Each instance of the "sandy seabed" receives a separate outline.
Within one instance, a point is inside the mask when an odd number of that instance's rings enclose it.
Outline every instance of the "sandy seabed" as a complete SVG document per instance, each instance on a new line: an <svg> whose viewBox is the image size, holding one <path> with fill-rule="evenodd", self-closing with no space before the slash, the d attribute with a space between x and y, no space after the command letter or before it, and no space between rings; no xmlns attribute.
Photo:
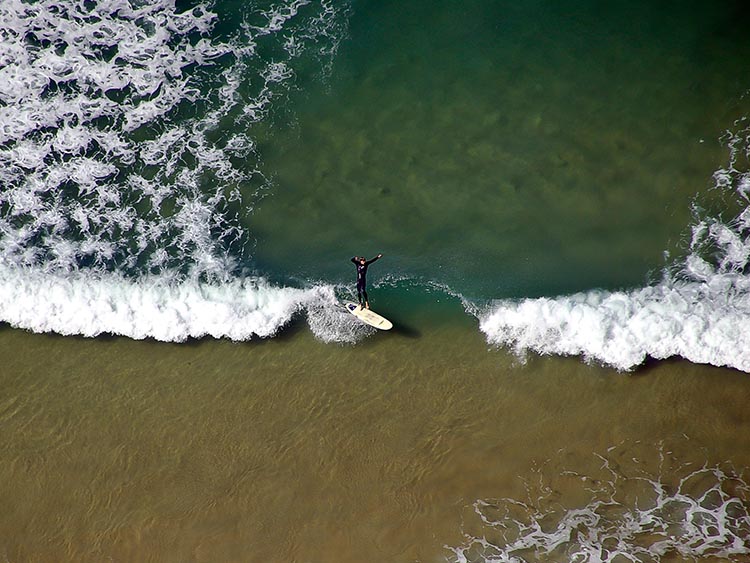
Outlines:
<svg viewBox="0 0 750 563"><path fill-rule="evenodd" d="M582 363L579 359L529 357L525 365L504 351L490 350L469 319L460 322L427 324L431 329L380 333L355 346L326 345L315 340L304 325L293 326L274 340L240 343L208 339L180 344L112 338L89 339L32 334L7 327L0 329L0 500L0 555L7 561L441 561L453 555L449 548L484 533L473 503L487 498L527 499L530 484L540 479L555 483L562 503L587 503L576 495L575 486L556 483L565 470L587 472L599 455L636 465L638 473L668 483L682 477L677 467L731 465L739 478L750 465L750 380L747 374L675 360L650 364L628 375ZM423 325L416 319L405 319L413 327Z"/></svg>

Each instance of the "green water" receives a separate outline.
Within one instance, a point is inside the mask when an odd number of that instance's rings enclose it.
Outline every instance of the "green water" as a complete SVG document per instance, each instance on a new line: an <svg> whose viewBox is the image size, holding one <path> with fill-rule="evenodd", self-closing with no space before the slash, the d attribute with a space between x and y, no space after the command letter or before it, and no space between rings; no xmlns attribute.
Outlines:
<svg viewBox="0 0 750 563"><path fill-rule="evenodd" d="M303 84L260 147L263 160L273 175L275 188L248 220L248 230L258 239L254 258L262 271L281 272L303 279L350 280L348 256L383 252L388 258L377 267L388 274L441 282L470 297L547 295L595 287L618 288L640 285L665 265L664 251L681 254L691 219L691 203L712 184L711 175L726 159L726 152L716 140L735 114L742 89L737 79L748 42L736 43L737 20L706 2L655 7L642 4L603 9L598 3L420 2L374 2L355 4L348 37L341 45L329 78Z"/></svg>

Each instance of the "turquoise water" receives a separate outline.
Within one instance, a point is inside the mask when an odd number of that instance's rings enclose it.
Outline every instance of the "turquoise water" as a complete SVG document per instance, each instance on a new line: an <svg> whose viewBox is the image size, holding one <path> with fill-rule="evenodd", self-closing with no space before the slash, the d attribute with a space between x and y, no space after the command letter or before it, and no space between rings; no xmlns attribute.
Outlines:
<svg viewBox="0 0 750 563"><path fill-rule="evenodd" d="M381 2L356 4L330 76L304 84L290 98L294 119L280 121L260 146L262 159L273 175L274 189L246 223L258 242L254 257L263 271L283 272L307 279L347 281L352 277L346 258L354 254L384 252L387 258L372 269L381 275L414 278L442 283L468 297L489 298L550 295L598 287L613 289L640 286L667 264L663 252L684 253L693 200L712 184L711 175L727 157L717 141L719 132L731 122L744 87L737 81L748 42L739 42L730 14L702 1L688 7L631 5L624 9L603 9L596 3L570 3L442 2L418 3Z"/></svg>

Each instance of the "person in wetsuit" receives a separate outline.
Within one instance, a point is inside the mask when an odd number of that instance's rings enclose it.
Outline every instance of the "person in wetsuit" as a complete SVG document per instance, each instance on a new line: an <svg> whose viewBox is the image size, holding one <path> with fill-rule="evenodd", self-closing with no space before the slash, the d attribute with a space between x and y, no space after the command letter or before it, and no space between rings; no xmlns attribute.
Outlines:
<svg viewBox="0 0 750 563"><path fill-rule="evenodd" d="M360 307L362 307L364 302L364 307L369 309L369 303L366 288L366 275L368 266L383 256L379 253L376 257L368 261L363 257L355 256L350 260L355 264L357 271L357 290Z"/></svg>

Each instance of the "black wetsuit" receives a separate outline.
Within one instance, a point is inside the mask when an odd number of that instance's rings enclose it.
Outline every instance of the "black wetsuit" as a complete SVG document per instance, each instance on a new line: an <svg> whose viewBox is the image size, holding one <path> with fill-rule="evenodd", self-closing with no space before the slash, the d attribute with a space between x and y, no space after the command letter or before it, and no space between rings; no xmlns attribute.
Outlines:
<svg viewBox="0 0 750 563"><path fill-rule="evenodd" d="M380 255L362 264L355 256L350 260L355 264L357 271L357 289L359 304L362 306L366 305L368 301L368 297L366 291L366 276L368 265L379 259Z"/></svg>

